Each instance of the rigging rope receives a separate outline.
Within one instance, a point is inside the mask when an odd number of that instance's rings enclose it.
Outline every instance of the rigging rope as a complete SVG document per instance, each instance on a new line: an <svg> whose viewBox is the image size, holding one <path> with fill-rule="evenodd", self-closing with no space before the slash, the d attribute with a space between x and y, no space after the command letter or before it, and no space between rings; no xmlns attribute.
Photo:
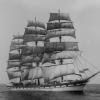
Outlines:
<svg viewBox="0 0 100 100"><path fill-rule="evenodd" d="M73 63L75 69L76 66L78 70L78 73L80 74L75 74L78 75L81 77L82 80L82 76L80 72L79 71L79 69L77 65L78 65L76 59L75 59Z"/></svg>
<svg viewBox="0 0 100 100"><path fill-rule="evenodd" d="M82 66L83 65L78 56L77 58L77 64L79 61L80 66ZM84 71L85 76L87 77L87 73ZM80 74L82 73L80 72L79 70Z"/></svg>
<svg viewBox="0 0 100 100"><path fill-rule="evenodd" d="M96 69L98 69L96 67L85 58L81 55L82 59L85 60L85 61Z"/></svg>
<svg viewBox="0 0 100 100"><path fill-rule="evenodd" d="M98 69L85 58L81 55L81 59L85 61L85 63L86 61L89 67L90 65L97 70ZM86 72L87 77L89 73L90 75L88 76L90 76L92 72L93 75L93 71L89 69L87 73Z"/></svg>

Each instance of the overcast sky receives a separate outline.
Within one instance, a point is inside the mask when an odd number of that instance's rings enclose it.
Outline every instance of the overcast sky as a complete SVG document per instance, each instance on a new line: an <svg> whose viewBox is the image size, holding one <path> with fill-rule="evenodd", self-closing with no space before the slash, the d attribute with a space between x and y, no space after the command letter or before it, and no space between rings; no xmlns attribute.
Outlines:
<svg viewBox="0 0 100 100"><path fill-rule="evenodd" d="M12 35L20 33L21 34L23 34L25 25L26 25L27 21L28 20L33 19L33 21L36 15L37 19L41 20L46 23L48 20L50 11L51 12L57 12L59 8L60 9L62 13L63 12L69 13L74 23L76 29L76 33L77 39L79 42L79 46L80 48L83 52L83 56L84 56L93 64L98 68L100 69L100 0L0 0L0 82L4 83L9 81L6 73L7 62L9 49L10 47L10 42L12 38ZM90 83L95 83L100 83L100 74L97 75L97 76L92 79Z"/></svg>

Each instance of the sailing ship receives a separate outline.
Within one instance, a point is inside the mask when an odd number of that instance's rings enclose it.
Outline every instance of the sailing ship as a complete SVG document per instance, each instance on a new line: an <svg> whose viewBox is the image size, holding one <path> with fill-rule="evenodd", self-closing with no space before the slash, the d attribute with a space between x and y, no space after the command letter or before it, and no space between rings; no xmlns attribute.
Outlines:
<svg viewBox="0 0 100 100"><path fill-rule="evenodd" d="M69 15L70 14L60 13L60 11L57 13L50 13L49 21L47 23L47 27L45 27L45 24L39 21L35 18L35 21L28 21L27 27L25 27L25 30L24 35L14 35L11 44L10 48L8 64L7 68L7 72L11 85L12 83L11 90L14 91L83 91L84 86L86 85L89 80L100 72L91 64L87 62L87 60L82 56L82 52L79 49L78 43L76 39L75 29L72 21Z"/></svg>

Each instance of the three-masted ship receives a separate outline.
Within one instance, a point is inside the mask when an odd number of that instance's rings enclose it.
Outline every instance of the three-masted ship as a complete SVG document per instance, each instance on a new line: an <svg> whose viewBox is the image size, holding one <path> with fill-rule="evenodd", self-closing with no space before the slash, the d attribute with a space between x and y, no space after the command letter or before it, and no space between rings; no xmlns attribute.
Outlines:
<svg viewBox="0 0 100 100"><path fill-rule="evenodd" d="M8 63L7 72L11 85L12 83L11 90L16 91L83 91L83 89L87 82L94 76L100 72L95 67L88 63L82 55L82 52L79 50L78 43L76 40L75 29L72 21L69 15L69 14L62 13L58 12L59 13L50 13L49 21L47 23L47 27L45 27L45 24L35 19L35 21L29 21L25 30L24 35L14 35L12 40L11 43Z"/></svg>

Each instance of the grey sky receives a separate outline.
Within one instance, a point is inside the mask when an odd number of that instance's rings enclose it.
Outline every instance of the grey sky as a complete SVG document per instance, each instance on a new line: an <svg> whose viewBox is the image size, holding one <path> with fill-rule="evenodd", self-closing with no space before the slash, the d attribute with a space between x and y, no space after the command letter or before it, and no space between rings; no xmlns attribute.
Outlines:
<svg viewBox="0 0 100 100"><path fill-rule="evenodd" d="M27 21L28 20L33 19L33 21L36 15L37 19L44 21L42 22L47 22L49 17L49 13L52 12L57 12L59 8L61 11L62 12L68 12L70 15L74 23L76 30L77 39L79 42L79 46L80 48L83 52L83 54L89 61L100 69L100 0L0 0L0 49L0 82L8 82L8 79L6 73L7 62L9 49L10 43L12 36L13 35L18 33L23 34L25 25L26 25ZM99 73L96 77L91 80L91 83L94 83L96 80L98 84L99 82L100 84L100 75Z"/></svg>

